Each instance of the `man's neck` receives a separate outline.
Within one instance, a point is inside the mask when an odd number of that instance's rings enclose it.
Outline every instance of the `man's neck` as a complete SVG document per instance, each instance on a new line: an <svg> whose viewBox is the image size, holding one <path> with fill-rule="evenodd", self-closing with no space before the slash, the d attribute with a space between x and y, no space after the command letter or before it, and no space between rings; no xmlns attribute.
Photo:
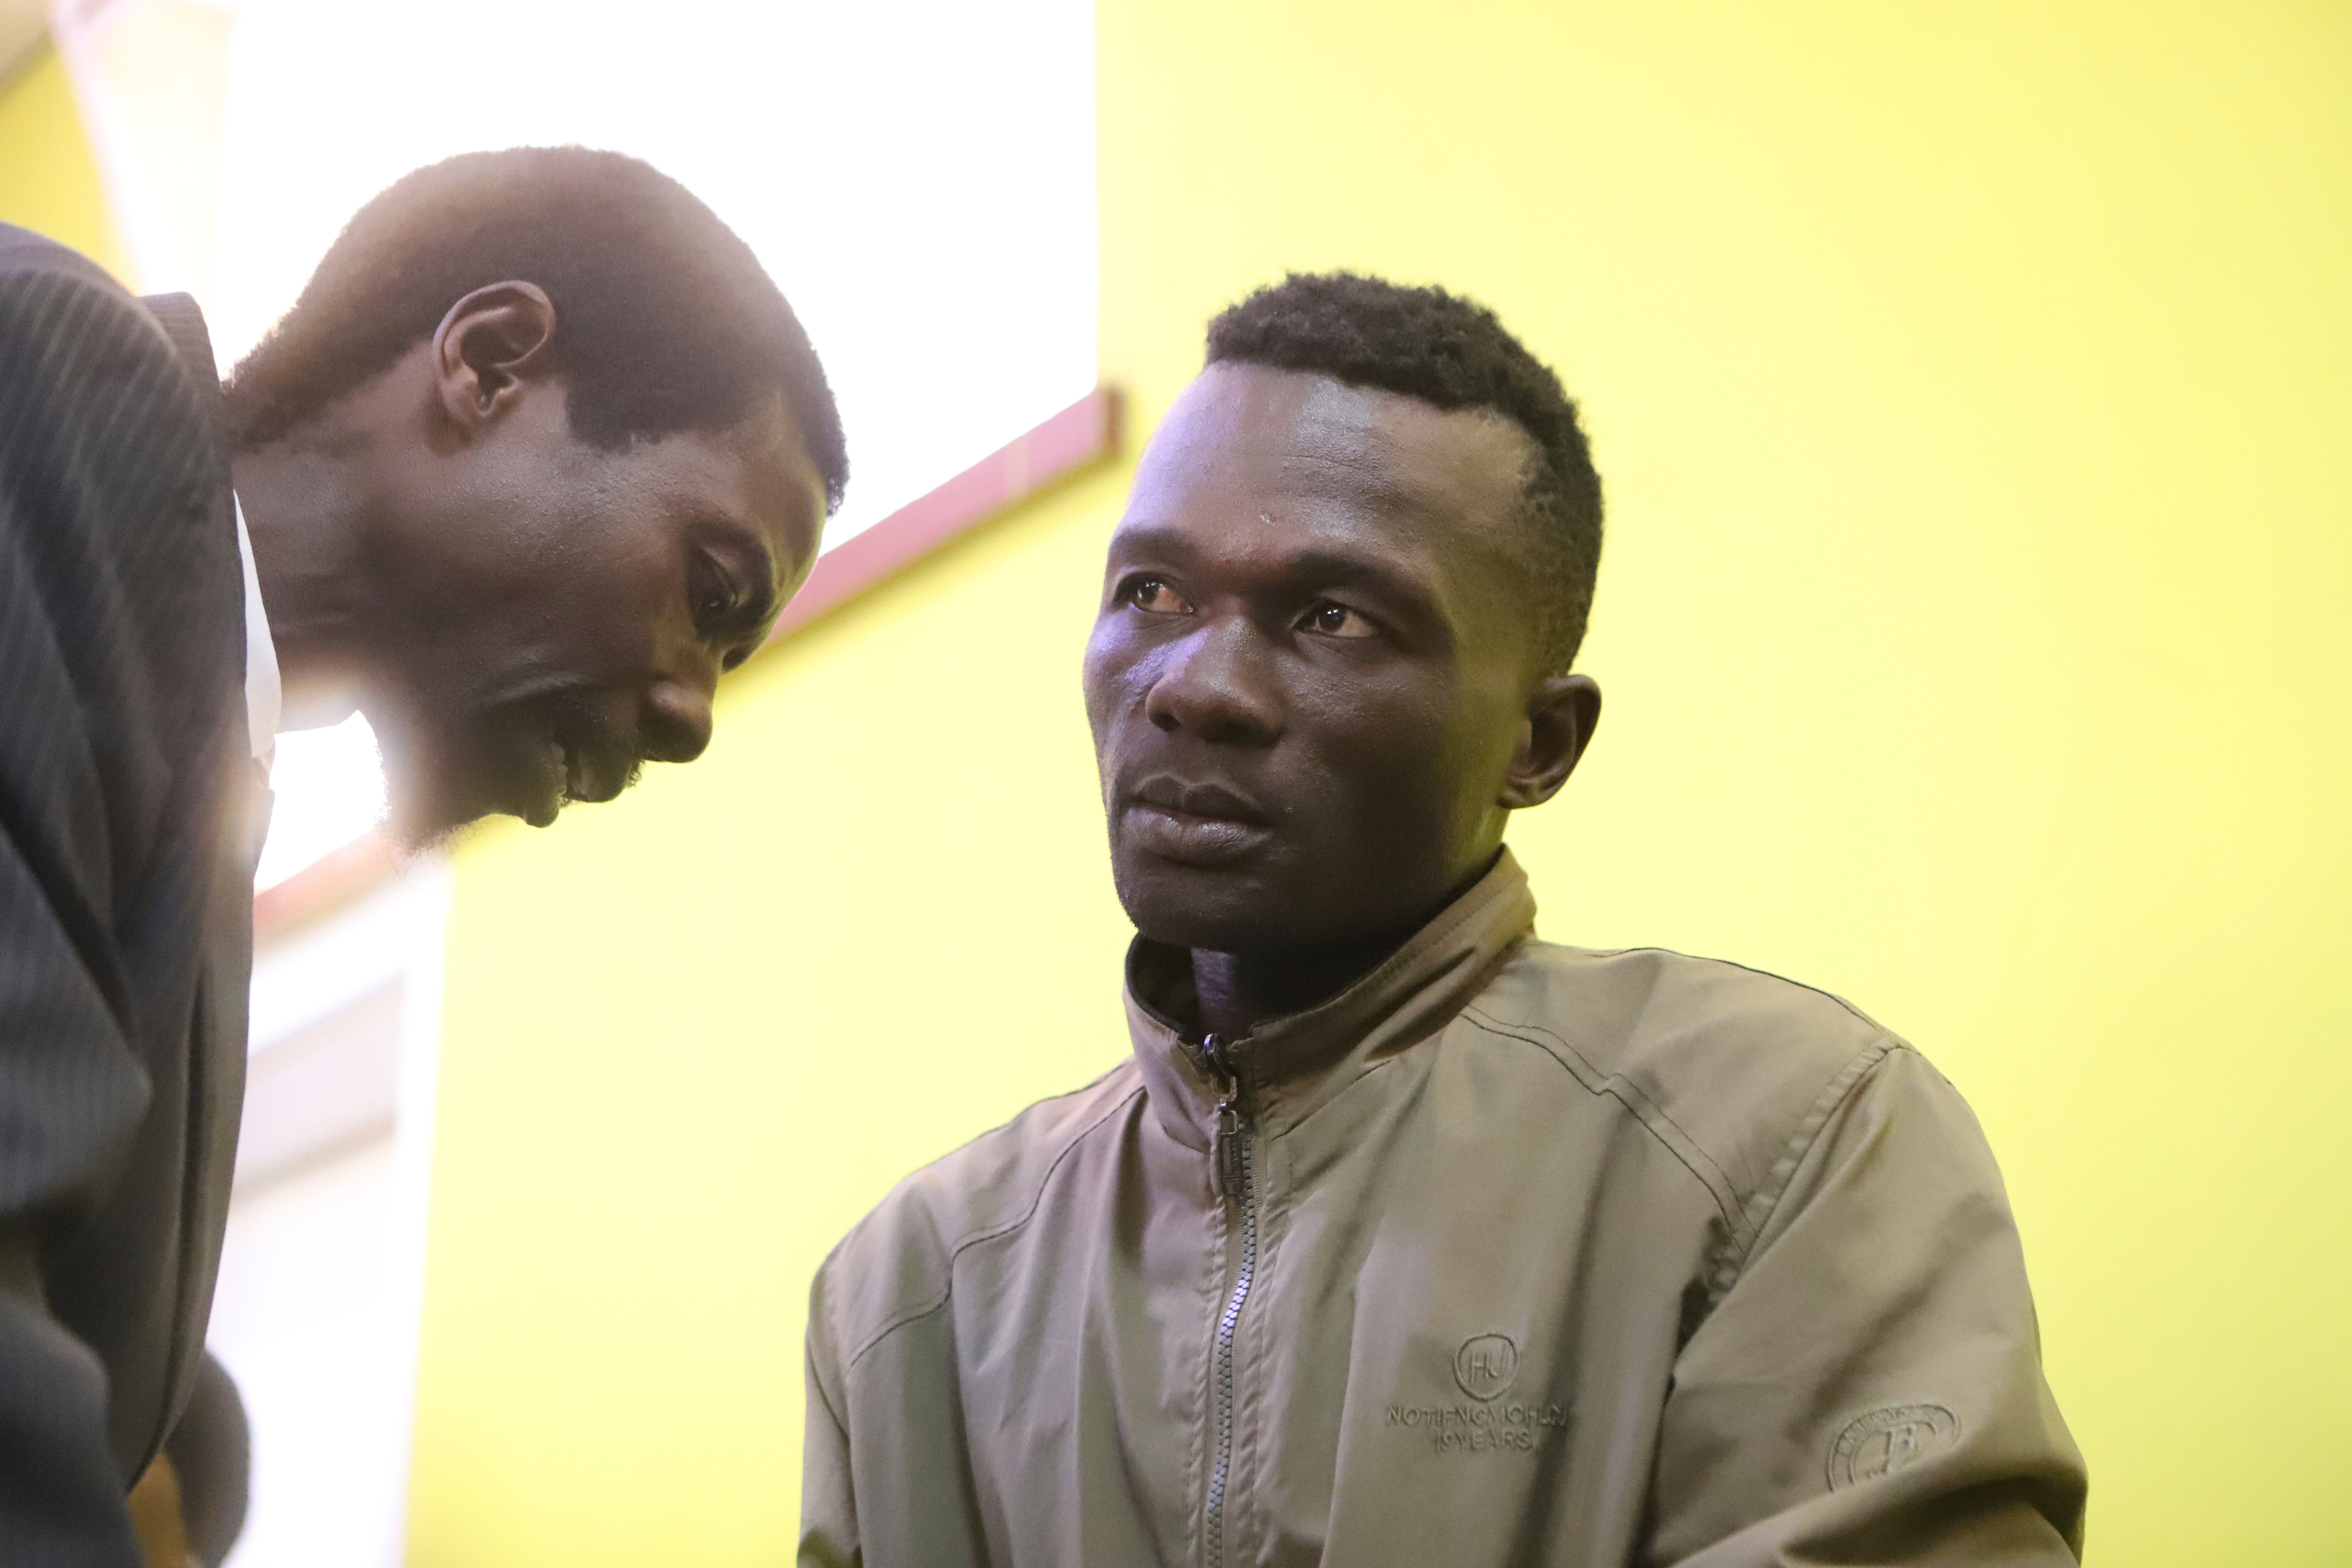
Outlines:
<svg viewBox="0 0 2352 1568"><path fill-rule="evenodd" d="M1244 1037L1267 1020L1307 1010L1332 997L1370 972L1400 946L1403 937L1386 935L1362 942L1323 949L1236 954L1195 948L1191 955L1202 1030L1228 1038Z"/></svg>
<svg viewBox="0 0 2352 1568"><path fill-rule="evenodd" d="M233 458L234 483L246 521L273 644L279 662L287 729L313 728L338 722L355 710L360 670L356 612L358 498L348 446L308 429Z"/></svg>
<svg viewBox="0 0 2352 1568"><path fill-rule="evenodd" d="M1191 954L1199 1023L1203 1032L1234 1039L1247 1035L1267 1021L1309 1009L1336 995L1368 974L1491 871L1502 853L1498 839L1442 899L1435 900L1421 918L1383 933L1322 947L1235 952L1194 948Z"/></svg>

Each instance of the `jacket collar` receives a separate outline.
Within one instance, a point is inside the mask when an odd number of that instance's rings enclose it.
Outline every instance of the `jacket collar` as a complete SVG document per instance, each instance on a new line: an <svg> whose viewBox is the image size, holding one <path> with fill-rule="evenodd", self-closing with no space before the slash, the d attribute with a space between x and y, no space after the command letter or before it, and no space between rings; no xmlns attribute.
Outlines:
<svg viewBox="0 0 2352 1568"><path fill-rule="evenodd" d="M1266 1021L1234 1047L1245 1106L1268 1136L1286 1131L1373 1067L1436 1032L1486 985L1531 932L1536 906L1524 874L1507 847L1486 875L1363 978L1312 1009ZM1198 1030L1189 1021L1194 1007L1190 952L1138 936L1127 959L1126 1008L1132 1044L1156 1115L1171 1138L1200 1152L1211 1149L1221 1091L1197 1058Z"/></svg>

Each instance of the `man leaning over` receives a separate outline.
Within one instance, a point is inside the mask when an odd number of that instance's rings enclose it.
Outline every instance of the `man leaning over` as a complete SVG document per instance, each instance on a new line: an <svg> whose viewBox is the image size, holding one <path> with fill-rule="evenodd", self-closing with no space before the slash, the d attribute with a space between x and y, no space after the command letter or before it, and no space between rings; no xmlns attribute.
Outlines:
<svg viewBox="0 0 2352 1568"><path fill-rule="evenodd" d="M1208 368L1179 398L1147 450L1110 554L1085 676L1119 897L1139 931L1126 966L1131 1058L1089 1087L1040 1105L905 1181L826 1260L811 1300L802 1561L820 1564L1387 1563L2068 1563L2079 1550L2084 1470L2043 1381L2020 1247L1991 1155L1961 1099L1913 1048L1832 996L1748 969L1657 950L1594 952L1536 941L1528 884L1502 842L1509 816L1555 794L1593 734L1600 692L1570 668L1585 624L1600 544L1600 484L1559 383L1486 311L1444 293L1344 275L1293 279L1226 311L1210 328Z"/></svg>
<svg viewBox="0 0 2352 1568"><path fill-rule="evenodd" d="M242 1088L253 873L268 805L260 770L275 732L366 711L385 750L396 828L415 841L496 811L547 825L568 801L611 799L646 761L690 762L708 743L716 679L753 648L809 565L846 472L838 417L821 369L789 307L744 245L686 190L635 160L575 148L469 154L411 174L362 208L329 251L291 310L222 389L192 300L134 300L84 258L25 231L0 227L0 1563L79 1568L141 1561L124 1495L163 1443L197 1372L224 1222Z"/></svg>

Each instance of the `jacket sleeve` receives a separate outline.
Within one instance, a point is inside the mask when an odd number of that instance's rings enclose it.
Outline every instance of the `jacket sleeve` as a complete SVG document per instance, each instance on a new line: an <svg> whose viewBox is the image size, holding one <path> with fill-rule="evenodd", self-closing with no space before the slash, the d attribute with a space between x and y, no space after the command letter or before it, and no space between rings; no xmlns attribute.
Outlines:
<svg viewBox="0 0 2352 1568"><path fill-rule="evenodd" d="M2042 1373L2036 1322L2013 1219L1990 1148L1958 1093L1915 1052L1900 1046L1858 1061L1852 1084L1834 1087L1781 1158L1786 1181L1729 1288L1683 1347L1664 1415L1647 1562L1692 1568L1751 1568L1838 1562L1882 1564L2071 1564L2079 1558L2086 1474Z"/></svg>
<svg viewBox="0 0 2352 1568"><path fill-rule="evenodd" d="M845 1387L826 1315L824 1269L821 1269L812 1290L806 1338L804 1435L802 1466L802 1517L798 1561L803 1568L855 1568L863 1563L852 1484L851 1456L845 1405Z"/></svg>
<svg viewBox="0 0 2352 1568"><path fill-rule="evenodd" d="M138 825L109 768L142 764L106 703L136 685L138 665L110 637L128 604L108 561L117 536L149 514L114 447L89 437L92 385L113 394L101 416L127 424L166 379L184 376L128 296L67 252L26 265L0 264L0 1563L96 1568L141 1561L108 1428L109 1376L100 1357L57 1317L44 1277L44 1249L71 1225L125 1156L152 1090L136 1048L118 925L118 890L139 885ZM20 245L0 263L22 262Z"/></svg>

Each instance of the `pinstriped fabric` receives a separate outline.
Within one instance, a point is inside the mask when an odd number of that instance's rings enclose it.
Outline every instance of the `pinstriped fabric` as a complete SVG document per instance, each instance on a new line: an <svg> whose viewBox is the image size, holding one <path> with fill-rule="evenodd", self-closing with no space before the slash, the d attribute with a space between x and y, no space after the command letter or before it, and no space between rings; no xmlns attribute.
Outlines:
<svg viewBox="0 0 2352 1568"><path fill-rule="evenodd" d="M161 1441L194 1364L217 1257L242 1073L253 833L242 699L241 585L213 370L200 345L193 366L151 313L81 258L20 231L0 228L0 1564L136 1563L121 1493Z"/></svg>

